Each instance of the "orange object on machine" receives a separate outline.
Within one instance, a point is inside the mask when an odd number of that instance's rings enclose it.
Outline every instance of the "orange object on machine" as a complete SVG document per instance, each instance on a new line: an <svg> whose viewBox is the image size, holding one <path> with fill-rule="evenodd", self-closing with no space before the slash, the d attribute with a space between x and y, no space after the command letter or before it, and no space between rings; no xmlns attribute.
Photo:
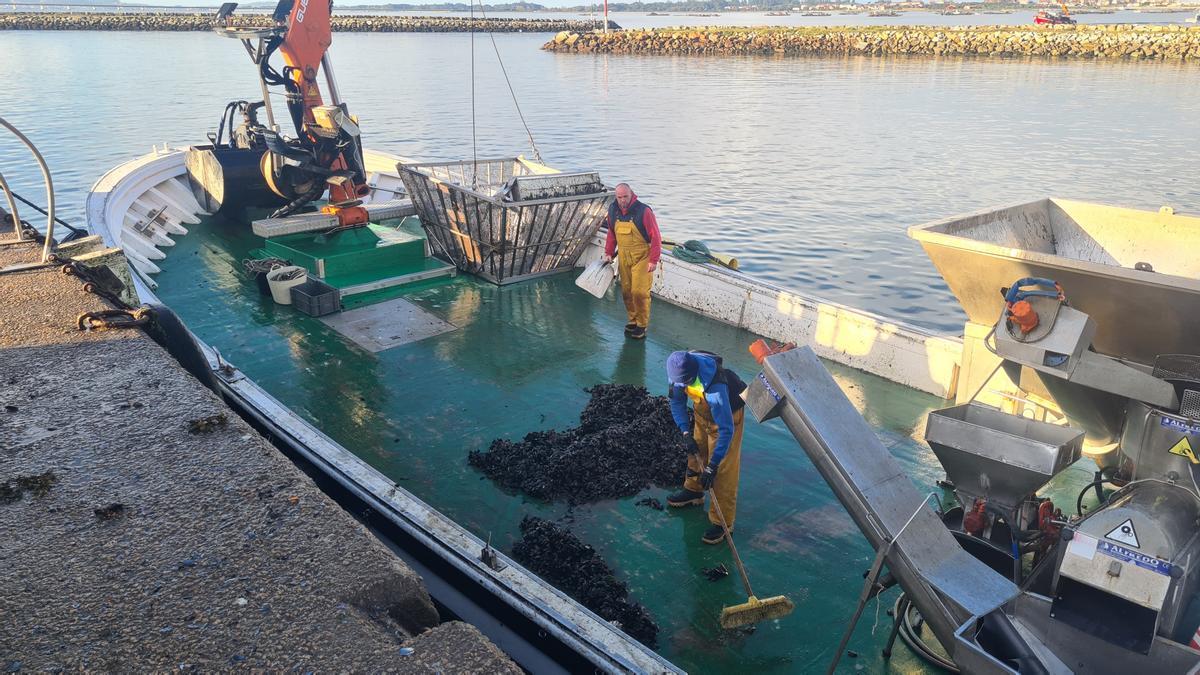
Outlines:
<svg viewBox="0 0 1200 675"><path fill-rule="evenodd" d="M1009 309L1009 321L1017 325L1023 334L1027 334L1033 331L1039 325L1039 316L1032 306L1028 301L1022 300L1013 304Z"/></svg>
<svg viewBox="0 0 1200 675"><path fill-rule="evenodd" d="M320 212L329 215L336 215L339 219L339 225L345 227L369 222L369 213L364 207L356 205L352 206L346 206L326 205L321 207Z"/></svg>
<svg viewBox="0 0 1200 675"><path fill-rule="evenodd" d="M1041 535L1037 548L1039 556L1044 556L1049 552L1053 544L1059 541L1061 528L1059 524L1066 520L1060 509L1056 508L1051 500L1047 499L1039 504L1037 515L1037 529L1041 531Z"/></svg>
<svg viewBox="0 0 1200 675"><path fill-rule="evenodd" d="M987 524L987 517L985 511L986 501L977 499L972 509L965 514L963 519L962 526L964 531L969 534L977 537L982 536L983 531Z"/></svg>
<svg viewBox="0 0 1200 675"><path fill-rule="evenodd" d="M749 346L749 351L754 357L757 364L761 365L766 357L776 354L788 351L795 348L796 344L791 342L785 343L775 343L762 339L758 339Z"/></svg>

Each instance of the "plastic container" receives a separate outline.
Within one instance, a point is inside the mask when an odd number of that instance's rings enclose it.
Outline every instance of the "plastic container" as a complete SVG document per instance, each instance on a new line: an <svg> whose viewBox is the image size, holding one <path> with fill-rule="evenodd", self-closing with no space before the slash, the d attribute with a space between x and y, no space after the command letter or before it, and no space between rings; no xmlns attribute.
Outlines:
<svg viewBox="0 0 1200 675"><path fill-rule="evenodd" d="M292 305L291 288L304 283L307 279L307 272L305 268L298 266L285 266L271 270L266 276L274 301L279 304L286 305ZM290 279L280 279L298 271L301 273Z"/></svg>
<svg viewBox="0 0 1200 675"><path fill-rule="evenodd" d="M603 262L603 260L597 259L588 264L576 280L576 285L582 288L597 298L603 298L613 281L616 273L613 264Z"/></svg>
<svg viewBox="0 0 1200 675"><path fill-rule="evenodd" d="M313 278L290 288L292 302L298 310L311 316L318 317L340 311L340 290L318 279Z"/></svg>

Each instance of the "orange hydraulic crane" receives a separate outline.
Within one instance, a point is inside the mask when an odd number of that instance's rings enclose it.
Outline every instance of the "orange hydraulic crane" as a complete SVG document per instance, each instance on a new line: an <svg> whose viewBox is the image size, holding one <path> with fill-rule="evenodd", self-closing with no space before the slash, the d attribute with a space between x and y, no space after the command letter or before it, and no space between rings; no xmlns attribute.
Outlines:
<svg viewBox="0 0 1200 675"><path fill-rule="evenodd" d="M336 216L343 227L367 223L367 213L358 200L367 193L359 127L340 98L327 50L331 44L331 0L280 0L267 26L248 28L236 26L232 17L238 3L225 3L218 11L213 29L220 34L240 39L259 71L263 100L259 102L236 101L227 105L216 134L209 134L213 146L192 150L211 153L216 160L188 161L190 176L199 181L218 207L224 204L251 206L283 205L271 215L278 218L297 211L329 190L328 204L321 211ZM281 136L270 101L270 87L282 87L295 137ZM324 73L331 103L326 104L317 80L319 71ZM269 60L277 50L285 63L281 71L274 69ZM254 163L261 178L248 184ZM241 112L244 121L234 129L234 112ZM264 108L267 115L266 125L259 121L257 115ZM193 171L193 165L205 165L205 171Z"/></svg>

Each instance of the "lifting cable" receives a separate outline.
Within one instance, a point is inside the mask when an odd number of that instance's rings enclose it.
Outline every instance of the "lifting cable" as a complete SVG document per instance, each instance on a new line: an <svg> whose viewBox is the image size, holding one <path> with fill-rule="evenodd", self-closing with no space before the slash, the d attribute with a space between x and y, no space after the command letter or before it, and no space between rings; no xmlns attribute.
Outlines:
<svg viewBox="0 0 1200 675"><path fill-rule="evenodd" d="M542 159L527 122L520 107L518 99L497 46L493 31L488 30L488 34L492 44L496 57L517 112L529 140L534 160L541 164ZM475 80L475 65L474 48L475 26L474 18L475 0L471 2L471 94L473 163L477 166L476 133ZM485 22L487 17L482 0L478 0L481 16Z"/></svg>
<svg viewBox="0 0 1200 675"><path fill-rule="evenodd" d="M476 78L475 73L475 1L472 0L470 11L470 46L471 64L470 68L471 74L470 81L471 103L472 152L473 158L471 187L476 189L478 182L478 168L476 122L475 89Z"/></svg>

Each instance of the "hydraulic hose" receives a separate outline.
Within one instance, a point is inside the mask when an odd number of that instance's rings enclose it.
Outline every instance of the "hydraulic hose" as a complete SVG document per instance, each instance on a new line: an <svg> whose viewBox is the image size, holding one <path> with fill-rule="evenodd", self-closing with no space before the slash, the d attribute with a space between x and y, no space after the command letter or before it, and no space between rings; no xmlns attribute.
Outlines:
<svg viewBox="0 0 1200 675"><path fill-rule="evenodd" d="M1111 483L1115 484L1116 478L1098 478L1085 486L1080 492L1077 498L1077 514L1083 516L1082 507L1082 501L1087 492L1094 487L1097 491L1101 505L1104 501L1103 495L1100 491L1100 487L1106 483Z"/></svg>
<svg viewBox="0 0 1200 675"><path fill-rule="evenodd" d="M960 673L960 670L953 661L938 653L926 644L911 616L913 607L906 594L902 592L897 598L893 608L893 616L899 627L899 636L917 656L928 663L941 668L951 673Z"/></svg>

